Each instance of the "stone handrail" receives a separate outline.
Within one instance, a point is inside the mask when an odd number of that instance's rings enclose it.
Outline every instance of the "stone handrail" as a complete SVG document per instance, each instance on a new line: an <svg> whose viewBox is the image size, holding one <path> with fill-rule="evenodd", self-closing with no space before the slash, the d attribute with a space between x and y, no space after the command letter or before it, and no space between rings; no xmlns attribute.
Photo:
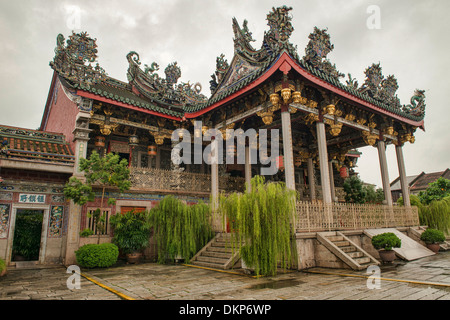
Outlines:
<svg viewBox="0 0 450 320"><path fill-rule="evenodd" d="M363 204L334 203L329 206L319 202L315 203L307 202L297 202L296 219L296 231L301 232L332 231L337 230L357 230L375 228L386 228L419 226L418 207L390 207L381 205Z"/></svg>

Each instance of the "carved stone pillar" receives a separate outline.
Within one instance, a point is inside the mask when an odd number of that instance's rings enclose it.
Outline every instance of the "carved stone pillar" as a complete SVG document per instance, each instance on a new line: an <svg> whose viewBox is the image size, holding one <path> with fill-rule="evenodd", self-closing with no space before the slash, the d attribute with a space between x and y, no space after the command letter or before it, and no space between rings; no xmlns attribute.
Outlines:
<svg viewBox="0 0 450 320"><path fill-rule="evenodd" d="M380 165L383 189L385 197L386 203L388 206L392 206L393 204L391 191L387 164L386 151L386 146L384 141L380 140L377 145Z"/></svg>
<svg viewBox="0 0 450 320"><path fill-rule="evenodd" d="M309 183L310 197L311 201L317 200L316 199L315 182L314 171L314 167L312 158L308 158L307 161L308 182Z"/></svg>
<svg viewBox="0 0 450 320"><path fill-rule="evenodd" d="M336 202L335 184L334 183L334 175L333 170L332 161L329 161L328 164L329 174L330 184L331 196L332 202Z"/></svg>
<svg viewBox="0 0 450 320"><path fill-rule="evenodd" d="M89 139L89 134L92 130L89 127L90 114L88 112L80 111L77 116L75 129L73 130L75 146L75 161L73 175L79 179L84 179L84 174L80 171L79 166L80 159L87 157L87 146ZM64 265L70 265L76 263L75 251L79 248L79 236L81 219L82 207L76 204L72 201L70 201L68 217L68 228L66 240L66 247L64 261Z"/></svg>
<svg viewBox="0 0 450 320"><path fill-rule="evenodd" d="M282 134L283 138L284 168L285 166L285 180L287 189L295 190L295 179L294 168L293 149L292 142L291 123L291 119L289 109L287 105L283 105L281 109Z"/></svg>
<svg viewBox="0 0 450 320"><path fill-rule="evenodd" d="M330 204L332 203L330 183L330 178L328 166L328 158L326 141L326 137L325 124L319 120L316 124L317 134L317 139L319 155L319 163L320 167L321 183L323 196L323 200L324 204Z"/></svg>
<svg viewBox="0 0 450 320"><path fill-rule="evenodd" d="M406 171L404 161L402 146L399 145L395 147L396 151L397 161L400 180L404 205L405 207L409 207L411 206L410 202L409 187L406 176Z"/></svg>
<svg viewBox="0 0 450 320"><path fill-rule="evenodd" d="M252 169L250 155L251 155L250 148L250 146L246 146L245 149L245 181L247 189L246 188L247 192L251 192L251 187Z"/></svg>

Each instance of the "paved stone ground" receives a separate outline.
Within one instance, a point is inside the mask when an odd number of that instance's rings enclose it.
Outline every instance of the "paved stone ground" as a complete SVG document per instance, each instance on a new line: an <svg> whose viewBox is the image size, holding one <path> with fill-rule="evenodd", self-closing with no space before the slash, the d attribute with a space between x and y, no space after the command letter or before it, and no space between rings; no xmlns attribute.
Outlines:
<svg viewBox="0 0 450 320"><path fill-rule="evenodd" d="M365 271L355 272L350 270L314 268L305 272L291 271L272 277L255 278L240 274L233 274L179 265L159 265L152 262L135 265L127 265L106 269L81 270L85 274L102 283L135 299L162 300L330 300L450 300L450 287L381 280L380 289L368 290L366 278L345 276L341 275L368 276ZM0 278L0 300L7 300L54 300L58 299L67 300L120 300L119 296L81 277L81 289L68 290L66 283L69 275L64 267L36 269L11 269L5 277ZM381 278L439 283L450 285L450 251L407 263L398 261L392 265L381 266Z"/></svg>

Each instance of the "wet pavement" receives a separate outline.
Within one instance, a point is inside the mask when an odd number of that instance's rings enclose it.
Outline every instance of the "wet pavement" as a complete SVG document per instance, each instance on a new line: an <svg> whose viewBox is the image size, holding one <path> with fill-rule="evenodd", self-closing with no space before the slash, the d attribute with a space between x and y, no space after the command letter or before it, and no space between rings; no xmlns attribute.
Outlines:
<svg viewBox="0 0 450 320"><path fill-rule="evenodd" d="M66 268L62 266L30 269L9 269L7 275L0 278L0 300L120 300L126 298L141 300L450 300L450 250L436 255L409 262L397 261L391 265L382 265L379 274L363 271L358 272L346 269L336 269L314 268L304 271L288 271L273 277L263 277L257 278L246 275L237 270L233 272L222 272L185 265L161 265L154 263L143 263L135 265L125 265L104 269L81 270L82 274L89 278L81 277L79 289L67 287L67 280L72 274L66 272ZM372 278L380 276L381 280Z"/></svg>

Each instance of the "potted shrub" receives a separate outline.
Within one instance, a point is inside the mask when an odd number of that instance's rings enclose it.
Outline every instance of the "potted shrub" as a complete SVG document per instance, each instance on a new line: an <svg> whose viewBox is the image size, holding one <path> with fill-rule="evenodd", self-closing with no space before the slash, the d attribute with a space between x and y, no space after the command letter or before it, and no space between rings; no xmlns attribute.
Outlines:
<svg viewBox="0 0 450 320"><path fill-rule="evenodd" d="M439 243L441 243L445 241L445 236L443 232L439 230L428 228L428 229L424 231L421 235L420 239L426 243L427 248L431 250L436 253L439 252L440 247Z"/></svg>
<svg viewBox="0 0 450 320"><path fill-rule="evenodd" d="M148 211L138 212L133 210L123 214L118 213L110 218L110 223L113 228L113 234L112 242L117 245L126 256L129 263L138 263L143 255L143 250L148 246L151 230L151 226L148 217Z"/></svg>
<svg viewBox="0 0 450 320"><path fill-rule="evenodd" d="M395 259L395 253L392 248L401 248L401 239L397 237L394 233L383 233L372 237L372 243L373 247L379 251L380 259L384 262L393 262Z"/></svg>

